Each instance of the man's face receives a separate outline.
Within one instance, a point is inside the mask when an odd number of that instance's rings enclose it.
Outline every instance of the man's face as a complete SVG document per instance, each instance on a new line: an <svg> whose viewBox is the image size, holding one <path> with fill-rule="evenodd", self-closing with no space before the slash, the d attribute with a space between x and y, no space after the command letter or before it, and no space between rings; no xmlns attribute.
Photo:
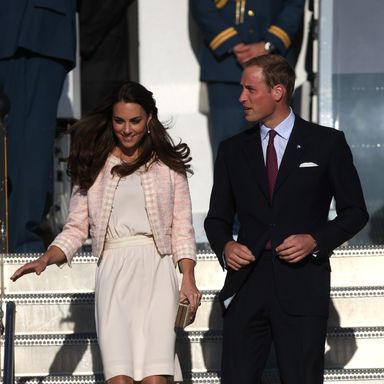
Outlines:
<svg viewBox="0 0 384 384"><path fill-rule="evenodd" d="M260 122L268 126L268 121L272 120L276 107L276 101L272 91L267 85L264 79L264 76L261 68L256 66L252 66L244 69L241 80L241 84L243 89L239 99L243 107L245 119L250 122Z"/></svg>

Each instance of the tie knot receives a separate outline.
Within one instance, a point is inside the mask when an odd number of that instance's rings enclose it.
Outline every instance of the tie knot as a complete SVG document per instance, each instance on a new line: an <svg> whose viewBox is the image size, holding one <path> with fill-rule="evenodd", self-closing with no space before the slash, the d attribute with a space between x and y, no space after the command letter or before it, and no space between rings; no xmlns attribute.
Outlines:
<svg viewBox="0 0 384 384"><path fill-rule="evenodd" d="M273 141L277 133L274 129L270 129L269 132L269 141Z"/></svg>

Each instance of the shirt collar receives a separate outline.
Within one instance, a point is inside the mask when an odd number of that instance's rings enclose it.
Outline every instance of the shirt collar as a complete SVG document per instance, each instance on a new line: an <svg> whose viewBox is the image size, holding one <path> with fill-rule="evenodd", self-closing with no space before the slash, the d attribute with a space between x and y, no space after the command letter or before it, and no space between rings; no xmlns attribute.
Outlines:
<svg viewBox="0 0 384 384"><path fill-rule="evenodd" d="M295 116L291 108L290 107L290 112L289 114L282 122L277 125L274 129L279 136L288 141L289 138L291 134L294 124L295 120ZM270 130L271 129L262 124L260 126L260 131L262 140L266 139L269 133Z"/></svg>

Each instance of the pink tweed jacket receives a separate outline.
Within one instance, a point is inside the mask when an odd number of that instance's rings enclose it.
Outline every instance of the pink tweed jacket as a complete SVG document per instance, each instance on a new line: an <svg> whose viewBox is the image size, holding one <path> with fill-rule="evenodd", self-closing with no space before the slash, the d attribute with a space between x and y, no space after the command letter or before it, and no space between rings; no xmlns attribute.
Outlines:
<svg viewBox="0 0 384 384"><path fill-rule="evenodd" d="M155 163L145 172L140 172L141 182L145 197L145 206L157 249L160 255L172 255L175 265L180 259L187 258L196 260L196 248L194 230L192 225L191 204L188 184L186 176L176 173L162 163ZM111 170L120 160L114 156L110 155L91 188L87 191L81 190L78 186L74 187L70 202L69 214L62 232L58 235L50 245L58 246L65 254L69 265L74 254L87 238L89 229L92 240L92 252L98 258L102 255L108 222L119 177L111 174Z"/></svg>

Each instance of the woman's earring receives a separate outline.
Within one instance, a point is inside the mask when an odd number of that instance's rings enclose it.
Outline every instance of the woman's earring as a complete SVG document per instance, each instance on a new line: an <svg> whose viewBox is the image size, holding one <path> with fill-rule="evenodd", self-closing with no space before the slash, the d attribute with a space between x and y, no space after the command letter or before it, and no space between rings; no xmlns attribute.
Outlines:
<svg viewBox="0 0 384 384"><path fill-rule="evenodd" d="M147 133L150 134L151 132L149 127L147 124Z"/></svg>

